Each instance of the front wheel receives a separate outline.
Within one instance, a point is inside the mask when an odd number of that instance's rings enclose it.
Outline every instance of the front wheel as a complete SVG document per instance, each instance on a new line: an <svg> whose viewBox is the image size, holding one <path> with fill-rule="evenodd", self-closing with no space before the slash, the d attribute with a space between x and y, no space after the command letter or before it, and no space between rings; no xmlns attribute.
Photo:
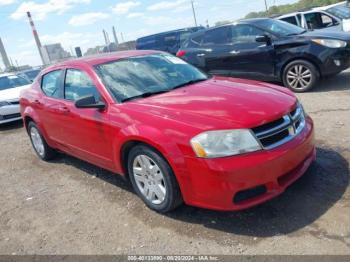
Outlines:
<svg viewBox="0 0 350 262"><path fill-rule="evenodd" d="M285 68L283 74L283 81L284 85L290 89L295 92L305 92L313 88L320 78L319 73L316 67L312 64L304 60L297 60L288 64Z"/></svg>
<svg viewBox="0 0 350 262"><path fill-rule="evenodd" d="M128 159L128 169L130 180L135 191L148 207L160 213L165 213L170 211L182 204L182 199L180 190L175 176L170 166L162 156L162 155L152 148L142 145L140 145L135 147L130 151Z"/></svg>

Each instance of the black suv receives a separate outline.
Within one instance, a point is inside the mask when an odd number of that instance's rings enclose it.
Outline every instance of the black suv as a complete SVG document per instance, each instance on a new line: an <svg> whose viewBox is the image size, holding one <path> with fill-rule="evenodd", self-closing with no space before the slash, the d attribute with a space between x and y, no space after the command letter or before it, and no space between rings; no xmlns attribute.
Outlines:
<svg viewBox="0 0 350 262"><path fill-rule="evenodd" d="M176 55L181 58L209 73L230 76L236 76L253 79L269 81L280 81L287 87L296 92L303 92L313 88L320 78L337 74L350 67L350 36L344 33L326 32L315 31L307 32L303 29L285 22L266 18L245 20L236 23L208 29L192 34Z"/></svg>

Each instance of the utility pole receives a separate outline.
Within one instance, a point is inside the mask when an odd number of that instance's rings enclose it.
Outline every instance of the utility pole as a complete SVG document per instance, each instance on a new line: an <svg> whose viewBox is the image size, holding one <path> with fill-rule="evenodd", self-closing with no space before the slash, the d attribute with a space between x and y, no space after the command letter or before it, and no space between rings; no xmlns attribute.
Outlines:
<svg viewBox="0 0 350 262"><path fill-rule="evenodd" d="M48 62L45 58L43 54L43 48L40 41L38 34L33 21L30 12L27 12L27 16L31 27L32 28L32 32L37 46L43 65L46 65Z"/></svg>
<svg viewBox="0 0 350 262"><path fill-rule="evenodd" d="M3 63L5 67L5 71L7 69L10 69L11 65L8 57L4 46L2 41L0 37L0 54L2 58Z"/></svg>
<svg viewBox="0 0 350 262"><path fill-rule="evenodd" d="M196 14L194 6L194 2L195 1L191 0L191 2L193 14L195 25L197 28L198 24L197 26L197 21Z"/></svg>
<svg viewBox="0 0 350 262"><path fill-rule="evenodd" d="M268 12L268 7L267 0L264 0L265 4L266 12Z"/></svg>

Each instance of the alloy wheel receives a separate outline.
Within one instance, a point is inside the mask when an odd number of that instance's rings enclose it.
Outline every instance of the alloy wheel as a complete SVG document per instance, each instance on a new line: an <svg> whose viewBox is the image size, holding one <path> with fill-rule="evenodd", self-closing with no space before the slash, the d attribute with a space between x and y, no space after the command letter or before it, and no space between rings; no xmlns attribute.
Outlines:
<svg viewBox="0 0 350 262"><path fill-rule="evenodd" d="M304 89L308 87L312 82L312 73L310 69L303 65L299 64L292 67L288 70L287 75L287 79L288 85L295 89Z"/></svg>
<svg viewBox="0 0 350 262"><path fill-rule="evenodd" d="M163 173L157 164L149 157L145 155L138 155L133 162L133 176L135 180L137 186L142 195L150 202L155 205L159 205L163 203L165 199L167 192L165 183L165 179Z"/></svg>
<svg viewBox="0 0 350 262"><path fill-rule="evenodd" d="M34 148L38 154L42 157L45 155L45 150L44 143L40 134L36 127L32 127L30 130L30 134L31 138Z"/></svg>

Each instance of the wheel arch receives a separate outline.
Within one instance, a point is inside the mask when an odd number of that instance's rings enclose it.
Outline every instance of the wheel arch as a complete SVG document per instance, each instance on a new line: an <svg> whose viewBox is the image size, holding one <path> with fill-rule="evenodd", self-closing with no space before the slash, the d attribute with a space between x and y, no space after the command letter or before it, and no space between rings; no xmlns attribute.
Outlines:
<svg viewBox="0 0 350 262"><path fill-rule="evenodd" d="M296 56L291 58L287 60L281 65L280 70L279 77L283 82L283 75L286 68L289 64L293 62L298 60L302 60L311 63L316 68L320 78L322 75L322 70L320 65L317 61L317 59L313 58L310 56L307 57L303 56L299 55L301 56Z"/></svg>

